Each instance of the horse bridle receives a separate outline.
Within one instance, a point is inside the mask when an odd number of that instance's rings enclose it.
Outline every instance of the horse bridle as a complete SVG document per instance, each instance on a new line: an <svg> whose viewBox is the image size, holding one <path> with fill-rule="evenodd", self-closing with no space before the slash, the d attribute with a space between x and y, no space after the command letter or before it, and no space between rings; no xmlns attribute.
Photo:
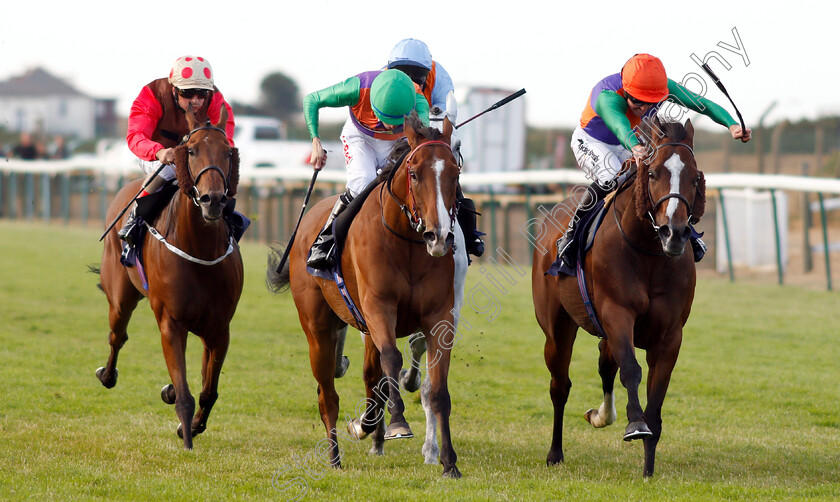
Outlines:
<svg viewBox="0 0 840 502"><path fill-rule="evenodd" d="M657 225L653 215L659 206L668 199L675 198L686 206L688 213L688 219L689 223L692 223L694 206L689 203L686 198L679 193L670 192L654 202L652 198L650 187L650 178L648 178L648 196L652 205L651 209L648 210L647 215L651 221L654 230L658 232L661 226ZM657 146L657 151L664 146L681 146L687 148L693 157L694 157L693 149L688 145L684 143L674 142L670 142ZM699 188L695 182L695 188L699 193Z"/></svg>
<svg viewBox="0 0 840 502"><path fill-rule="evenodd" d="M671 198L675 198L686 205L688 213L688 220L691 225L694 206L690 205L685 197L678 193L670 193L665 195L655 202L653 201L650 189L650 178L648 178L648 197L653 207L646 212L654 230L657 234L661 225L657 225L653 215L660 204ZM639 247L631 241L629 237L624 231L622 227L616 211L616 205L613 205L613 213L617 227L623 238L635 249L640 252L654 256L664 256L666 253L655 253ZM676 142L671 142L656 146L657 150L664 146L681 146L687 148L694 158L693 149L687 144ZM620 192L632 185L623 184L617 191ZM634 175L639 176L638 167ZM695 188L699 194L699 187L695 184Z"/></svg>
<svg viewBox="0 0 840 502"><path fill-rule="evenodd" d="M223 196L227 197L229 191L231 171L230 168L227 176L217 165L210 165L203 169L193 178L188 166L187 171L192 179L192 186L194 194L190 198L196 206L199 206L199 200L200 194L196 186L202 175L209 171L215 171L219 173L223 180L225 191ZM195 128L182 138L181 145L185 145L194 133L203 130L211 130L219 132L223 134L227 141L227 132L220 128L212 125L208 119L206 125Z"/></svg>
<svg viewBox="0 0 840 502"><path fill-rule="evenodd" d="M392 192L391 187L392 176L388 178L388 192L391 197L397 204L409 220L409 223L413 230L419 233L424 225L422 219L417 213L417 206L416 201L411 184L411 179L415 176L411 165L411 161L415 153L422 148L428 146L444 146L452 152L450 144L444 141L436 140L432 140L420 144L410 151L403 163L406 167L406 171L407 197L411 206L401 203ZM450 231L454 231L454 227L457 214L457 201L453 205L449 212L451 219ZM386 227L394 233L395 233L385 222ZM396 172L397 166L393 172Z"/></svg>

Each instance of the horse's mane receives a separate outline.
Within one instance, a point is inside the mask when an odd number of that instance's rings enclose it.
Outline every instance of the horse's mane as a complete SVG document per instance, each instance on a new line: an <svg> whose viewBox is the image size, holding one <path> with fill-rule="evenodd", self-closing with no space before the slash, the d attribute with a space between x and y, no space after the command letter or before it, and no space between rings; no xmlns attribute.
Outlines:
<svg viewBox="0 0 840 502"><path fill-rule="evenodd" d="M643 137L650 138L657 136L662 136L673 142L680 142L685 139L687 132L684 124L677 122L661 122L656 115L653 120L643 120L639 130ZM651 197L649 193L647 171L640 168L637 172L637 179L635 185L636 211L639 218L644 219L646 213L652 208ZM698 169L699 178L697 184L698 192L696 196L691 221L693 223L698 223L705 211L705 179L703 173Z"/></svg>
<svg viewBox="0 0 840 502"><path fill-rule="evenodd" d="M410 148L407 139L404 137L396 141L380 173L377 177L376 182L379 183L387 179L392 170L400 164L405 155L409 152ZM416 112L415 110L408 116L408 121L418 134L428 140L439 140L442 135L442 131L430 126L424 126Z"/></svg>

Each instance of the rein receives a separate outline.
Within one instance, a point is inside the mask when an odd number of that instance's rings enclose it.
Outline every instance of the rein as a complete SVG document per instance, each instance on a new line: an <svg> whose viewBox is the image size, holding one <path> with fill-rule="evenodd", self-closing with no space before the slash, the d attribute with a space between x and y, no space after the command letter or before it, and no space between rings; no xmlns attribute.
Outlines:
<svg viewBox="0 0 840 502"><path fill-rule="evenodd" d="M411 167L411 161L415 153L420 149L427 146L443 145L451 152L451 145L446 142L438 140L433 140L421 144L417 146L404 157L390 173L386 182L388 193L401 210L406 216L412 229L421 234L424 226L422 218L418 216L416 200L411 184L411 179L414 173ZM391 186L396 172L403 163L406 167L406 175L407 197L410 201L411 207L399 201L393 193ZM422 240L413 239L403 236L390 227L387 223L384 216L384 206L382 203L382 193L384 187L380 189L380 206L381 218L384 226L394 234L403 239L411 242L420 243L426 242ZM454 231L454 226L457 215L457 201L450 210L449 213L451 217L451 226L450 231Z"/></svg>

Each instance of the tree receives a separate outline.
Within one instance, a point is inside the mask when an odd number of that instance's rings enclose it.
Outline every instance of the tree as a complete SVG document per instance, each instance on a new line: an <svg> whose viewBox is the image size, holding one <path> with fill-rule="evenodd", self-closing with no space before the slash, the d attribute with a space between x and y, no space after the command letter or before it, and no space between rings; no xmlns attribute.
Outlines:
<svg viewBox="0 0 840 502"><path fill-rule="evenodd" d="M291 78L280 72L273 72L265 77L262 81L260 86L261 92L260 106L269 114L277 117L284 121L288 122L288 119L299 113L302 109L299 94L298 86Z"/></svg>

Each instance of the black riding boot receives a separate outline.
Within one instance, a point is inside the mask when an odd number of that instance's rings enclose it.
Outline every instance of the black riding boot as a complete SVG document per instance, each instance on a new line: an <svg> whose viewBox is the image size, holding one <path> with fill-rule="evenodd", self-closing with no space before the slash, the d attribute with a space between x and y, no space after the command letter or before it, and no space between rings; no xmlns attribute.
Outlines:
<svg viewBox="0 0 840 502"><path fill-rule="evenodd" d="M470 198L465 198L459 190L456 196L459 209L457 215L458 222L464 235L467 254L468 253L480 258L484 251L484 243L481 237L485 234L477 230L477 215L479 214L476 210L474 202Z"/></svg>
<svg viewBox="0 0 840 502"><path fill-rule="evenodd" d="M347 206L354 198L348 191L339 196L323 228L315 242L313 243L309 257L307 261L308 266L315 269L327 269L335 265L332 253L332 249L335 243L332 228L332 224L334 220Z"/></svg>
<svg viewBox="0 0 840 502"><path fill-rule="evenodd" d="M563 257L570 249L570 245L574 242L574 232L578 221L584 218L596 204L607 192L598 182L594 182L588 187L569 222L568 228L560 239L556 242L558 258L563 259L568 264L572 262Z"/></svg>
<svg viewBox="0 0 840 502"><path fill-rule="evenodd" d="M132 241L131 234L135 227L137 223L136 216L136 207L137 209L136 202L129 214L129 216L124 225L118 232L119 238L127 242L131 246L135 245Z"/></svg>
<svg viewBox="0 0 840 502"><path fill-rule="evenodd" d="M690 239L691 244L695 263L701 261L707 251L707 247L703 240L699 237L692 236Z"/></svg>

